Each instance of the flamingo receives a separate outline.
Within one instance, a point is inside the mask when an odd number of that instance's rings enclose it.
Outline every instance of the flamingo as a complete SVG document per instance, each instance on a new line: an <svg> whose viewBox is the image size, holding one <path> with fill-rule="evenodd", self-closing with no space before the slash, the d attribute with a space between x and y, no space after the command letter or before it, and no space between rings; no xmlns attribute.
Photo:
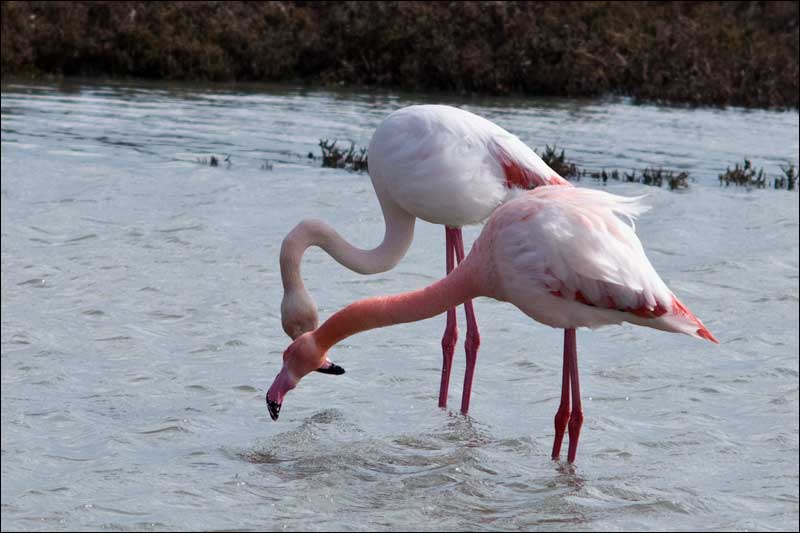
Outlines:
<svg viewBox="0 0 800 533"><path fill-rule="evenodd" d="M328 364L327 352L338 342L361 331L430 318L480 295L511 303L537 322L565 330L564 341L561 401L554 420L555 430L552 458L558 460L565 431L569 426L568 462L574 463L583 419L577 359L576 328L592 328L625 322L671 332L677 332L719 343L712 334L667 287L651 265L633 228L633 219L646 210L639 198L625 198L602 191L569 187L544 186L522 194L495 210L484 227L468 256L445 278L423 289L393 296L367 298L354 303L333 315L317 329L299 336L284 352L282 368L267 393L266 400L271 417L277 420L285 395L307 374Z"/></svg>
<svg viewBox="0 0 800 533"><path fill-rule="evenodd" d="M411 244L416 218L445 226L446 272L450 273L465 256L461 226L482 222L499 206L515 196L518 191L549 184L570 185L518 138L492 122L462 109L440 105L415 105L392 112L374 132L368 150L369 174L384 216L385 232L382 244L371 250L358 249L347 242L329 225L319 220L304 220L288 233L282 244L280 255L281 274L284 291L281 308L283 330L293 339L316 328L319 322L316 304L304 286L300 271L302 256L308 247L318 245L345 267L362 274L374 274L392 269L405 254ZM461 412L467 415L480 337L472 301L463 301L467 322L465 345L467 363L462 395ZM455 306L447 311L446 327L442 340L443 361L438 407L446 408L452 361L458 334ZM329 361L321 372L340 375L345 370Z"/></svg>

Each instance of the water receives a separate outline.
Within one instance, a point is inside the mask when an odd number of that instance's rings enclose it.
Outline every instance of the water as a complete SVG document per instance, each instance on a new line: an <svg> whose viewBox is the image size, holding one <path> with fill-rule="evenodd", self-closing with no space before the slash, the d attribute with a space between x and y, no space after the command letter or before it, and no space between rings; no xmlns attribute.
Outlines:
<svg viewBox="0 0 800 533"><path fill-rule="evenodd" d="M306 157L320 138L347 138L365 146L375 125L391 110L418 101L460 103L453 97L319 91L282 87L236 88L72 83L61 85L3 85L2 103L2 529L59 529L519 530L798 529L798 192L720 189L715 175L745 156L774 173L782 163L798 162L798 114L739 110L698 110L634 105L624 100L461 100L462 104L517 133L532 146L559 143L580 166L628 169L656 165L690 170L696 180L685 194L617 182L607 188L620 194L648 193L653 208L637 225L649 257L669 285L723 342L719 345L631 326L578 332L578 348L586 418L576 468L549 460L560 382L562 333L534 323L511 306L484 299L475 302L483 338L469 419L458 415L464 351L458 349L448 412L436 408L444 317L357 335L335 349L332 357L349 371L342 377L311 375L289 396L278 424L269 420L263 399L288 341L280 328L278 254L281 238L300 220L311 215L331 221L344 236L363 247L378 243L384 230L377 202L367 176L323 168ZM304 276L323 317L357 298L419 288L444 274L443 230L420 222L412 248L396 270L367 278L347 271L315 248L305 255ZM215 168L196 162L213 154L231 159ZM467 246L481 228L466 229Z"/></svg>

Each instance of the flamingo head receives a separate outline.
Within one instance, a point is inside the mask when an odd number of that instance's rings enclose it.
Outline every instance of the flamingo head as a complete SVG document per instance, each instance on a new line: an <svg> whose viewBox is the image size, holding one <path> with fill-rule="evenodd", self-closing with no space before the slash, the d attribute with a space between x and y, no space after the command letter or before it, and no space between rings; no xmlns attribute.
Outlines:
<svg viewBox="0 0 800 533"><path fill-rule="evenodd" d="M319 321L316 304L307 291L303 290L285 291L281 306L282 326L287 335L292 339L296 339L304 333L312 331L316 329Z"/></svg>
<svg viewBox="0 0 800 533"><path fill-rule="evenodd" d="M313 371L334 375L340 375L345 373L344 369L327 359L325 351L319 348L316 341L311 333L304 333L297 337L283 353L283 366L273 382L266 395L266 401L271 418L277 421L286 393L295 388L297 384L304 376Z"/></svg>

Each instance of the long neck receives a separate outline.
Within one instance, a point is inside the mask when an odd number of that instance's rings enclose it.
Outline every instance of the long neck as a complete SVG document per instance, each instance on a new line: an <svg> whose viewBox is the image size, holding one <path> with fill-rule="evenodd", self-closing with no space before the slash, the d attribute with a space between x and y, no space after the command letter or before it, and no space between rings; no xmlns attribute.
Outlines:
<svg viewBox="0 0 800 533"><path fill-rule="evenodd" d="M480 270L473 267L473 262L467 259L445 278L423 289L392 296L367 298L356 302L333 315L313 333L317 344L323 352L342 340L357 333L371 329L427 319L443 313L449 309L481 294L482 283Z"/></svg>
<svg viewBox="0 0 800 533"><path fill-rule="evenodd" d="M307 248L315 245L322 248L338 262L349 269L362 274L370 274L387 271L395 266L405 254L413 239L415 217L398 207L393 202L380 200L385 222L385 232L383 242L374 249L368 250L356 248L343 239L331 226L321 220L306 220L297 225L284 239L281 249L280 258L281 275L285 294L305 290L300 271L302 256Z"/></svg>

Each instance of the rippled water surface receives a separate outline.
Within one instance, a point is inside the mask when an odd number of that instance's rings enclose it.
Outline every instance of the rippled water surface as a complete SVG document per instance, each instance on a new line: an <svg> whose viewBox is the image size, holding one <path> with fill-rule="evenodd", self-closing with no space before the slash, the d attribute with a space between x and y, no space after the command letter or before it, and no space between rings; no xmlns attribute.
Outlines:
<svg viewBox="0 0 800 533"><path fill-rule="evenodd" d="M735 110L694 110L635 105L623 100L482 100L307 90L283 87L240 88L69 83L61 86L3 85L2 102L2 529L443 530L796 529L798 525L798 192L720 189L715 175L746 155L771 172L798 159L798 113ZM650 258L669 285L721 340L721 346L628 325L577 334L586 419L576 468L549 460L560 382L562 333L534 323L513 307L484 299L475 302L483 338L469 418L436 408L444 318L363 333L335 348L335 359L349 370L343 377L311 375L289 396L278 424L268 418L263 394L277 371L287 340L280 326L278 253L282 237L303 217L325 218L357 246L374 246L383 236L382 216L367 175L322 168L307 156L321 138L350 139L365 146L378 122L393 109L421 101L460 104L505 126L533 147L557 143L582 167L627 169L655 165L688 170L696 180L685 194L617 182L607 188L622 195L648 193L652 208L636 226ZM315 248L304 260L304 275L323 317L359 297L420 288L444 272L443 230L422 222L408 255L395 270L368 278L349 272ZM458 351L449 400L453 410L459 406L464 351ZM197 161L212 154L231 157L216 168ZM480 227L464 232L468 247Z"/></svg>

